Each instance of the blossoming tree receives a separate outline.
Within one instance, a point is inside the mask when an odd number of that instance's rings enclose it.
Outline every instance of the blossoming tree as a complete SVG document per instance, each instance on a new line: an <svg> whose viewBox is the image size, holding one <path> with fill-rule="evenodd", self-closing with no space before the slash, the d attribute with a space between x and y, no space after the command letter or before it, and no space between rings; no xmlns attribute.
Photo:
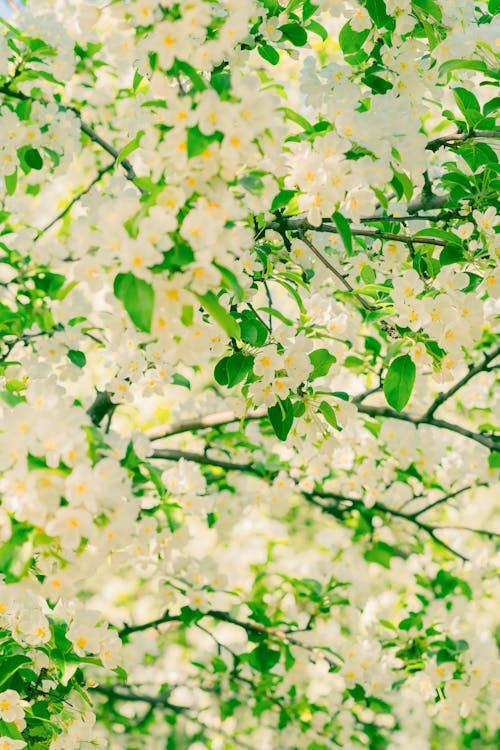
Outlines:
<svg viewBox="0 0 500 750"><path fill-rule="evenodd" d="M494 486L500 464L494 389L500 351L494 330L499 294L498 38L499 0L165 0L33 0L3 21L0 37L0 414L0 749L228 750L241 747L268 750L495 748L498 687L495 556Z"/></svg>

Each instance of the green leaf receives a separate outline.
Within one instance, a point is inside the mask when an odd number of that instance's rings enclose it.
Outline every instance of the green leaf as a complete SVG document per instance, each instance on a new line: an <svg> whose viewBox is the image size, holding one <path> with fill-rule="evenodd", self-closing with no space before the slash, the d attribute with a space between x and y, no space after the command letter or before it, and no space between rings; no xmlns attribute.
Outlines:
<svg viewBox="0 0 500 750"><path fill-rule="evenodd" d="M309 133L313 132L313 127L308 121L308 120L298 113L291 109L286 107L280 107L278 108L284 115L286 117L284 118L294 122L304 129L305 131Z"/></svg>
<svg viewBox="0 0 500 750"><path fill-rule="evenodd" d="M115 165L117 166L132 153L139 148L140 142L143 135L145 131L140 130L130 142L125 146L121 149L116 159Z"/></svg>
<svg viewBox="0 0 500 750"><path fill-rule="evenodd" d="M493 15L499 14L500 12L500 0L489 0L488 7L488 11Z"/></svg>
<svg viewBox="0 0 500 750"><path fill-rule="evenodd" d="M240 327L234 318L221 305L215 294L211 290L203 295L195 294L203 307L225 331L230 338L241 339L241 334Z"/></svg>
<svg viewBox="0 0 500 750"><path fill-rule="evenodd" d="M271 64L275 65L279 62L280 58L279 52L273 47L263 42L257 48L259 55L265 60Z"/></svg>
<svg viewBox="0 0 500 750"><path fill-rule="evenodd" d="M375 542L373 547L365 552L363 556L368 562L375 562L388 569L389 569L392 556L394 556L394 548L384 542Z"/></svg>
<svg viewBox="0 0 500 750"><path fill-rule="evenodd" d="M207 135L201 132L197 125L187 128L187 155L189 159L203 154L206 150L213 142L222 140L223 134L217 131L213 134Z"/></svg>
<svg viewBox="0 0 500 750"><path fill-rule="evenodd" d="M207 88L207 84L203 78L192 65L185 61L176 59L173 67L168 72L169 75L173 75L175 76L180 72L187 76L190 80L194 90L199 92L203 91Z"/></svg>
<svg viewBox="0 0 500 750"><path fill-rule="evenodd" d="M240 315L240 322L239 322L242 340L252 346L259 347L263 345L267 340L269 331L253 311L243 311Z"/></svg>
<svg viewBox="0 0 500 750"><path fill-rule="evenodd" d="M383 387L384 393L388 404L397 411L399 412L405 407L408 402L412 392L415 380L416 372L416 367L410 356L407 354L396 358L392 362L385 377Z"/></svg>
<svg viewBox="0 0 500 750"><path fill-rule="evenodd" d="M189 380L185 377L182 375L178 373L173 373L172 378L172 383L175 385L181 386L187 388L189 391L191 388L191 384Z"/></svg>
<svg viewBox="0 0 500 750"><path fill-rule="evenodd" d="M487 66L483 61L479 60L458 59L455 59L444 62L439 69L439 77L454 70L468 69L481 71L482 72L487 72Z"/></svg>
<svg viewBox="0 0 500 750"><path fill-rule="evenodd" d="M221 385L232 387L245 379L248 373L252 371L254 359L254 357L245 355L240 352L236 352L230 356L222 358L216 365L214 369L214 376L216 381Z"/></svg>
<svg viewBox="0 0 500 750"><path fill-rule="evenodd" d="M222 279L222 284L226 289L231 290L238 301L242 301L245 295L243 288L241 286L235 273L226 267L214 262L213 265L220 271Z"/></svg>
<svg viewBox="0 0 500 750"><path fill-rule="evenodd" d="M258 307L259 312L263 312L274 317L276 317L287 326L292 326L294 325L292 320L284 315L279 311L273 308L269 307Z"/></svg>
<svg viewBox="0 0 500 750"><path fill-rule="evenodd" d="M360 275L362 280L367 284L371 284L375 282L376 278L376 274L373 268L370 266L365 265L361 270Z"/></svg>
<svg viewBox="0 0 500 750"><path fill-rule="evenodd" d="M24 158L27 164L31 169L40 170L43 166L43 161L42 157L40 153L37 149L29 148L24 154Z"/></svg>
<svg viewBox="0 0 500 750"><path fill-rule="evenodd" d="M316 34L323 40L321 41L326 41L329 35L327 29L321 24L315 20L311 20L306 27L307 30Z"/></svg>
<svg viewBox="0 0 500 750"><path fill-rule="evenodd" d="M367 29L360 32L356 32L352 28L349 20L342 28L339 35L339 44L343 53L348 56L356 54L359 52L370 33L370 29Z"/></svg>
<svg viewBox="0 0 500 750"><path fill-rule="evenodd" d="M353 250L352 239L352 233L350 225L348 221L340 212L336 211L332 217L336 227L341 237L344 244L345 249L348 255L352 255Z"/></svg>
<svg viewBox="0 0 500 750"><path fill-rule="evenodd" d="M304 22L313 15L317 11L319 6L311 1L313 0L304 0L302 10L302 18Z"/></svg>
<svg viewBox="0 0 500 750"><path fill-rule="evenodd" d="M8 175L4 175L5 186L8 195L11 196L15 193L17 182L18 173L16 168L12 174Z"/></svg>
<svg viewBox="0 0 500 750"><path fill-rule="evenodd" d="M488 463L489 467L493 469L500 468L500 452L498 451L491 451L488 458Z"/></svg>
<svg viewBox="0 0 500 750"><path fill-rule="evenodd" d="M86 357L84 352L77 350L70 350L66 353L68 357L73 364L80 368L84 367L86 363Z"/></svg>
<svg viewBox="0 0 500 750"><path fill-rule="evenodd" d="M0 689L5 689L4 687L15 673L25 664L31 663L31 659L27 656L22 654L17 654L6 657L2 657L2 661L0 679Z"/></svg>
<svg viewBox="0 0 500 750"><path fill-rule="evenodd" d="M150 333L152 318L154 303L154 291L152 286L147 282L135 276L130 271L125 274L121 273L116 276L114 282L114 294L123 304L132 321L139 330Z"/></svg>
<svg viewBox="0 0 500 750"><path fill-rule="evenodd" d="M336 361L336 357L330 354L328 350L324 348L313 351L308 355L312 365L313 365L313 369L309 376L308 380L312 380L327 375L331 367Z"/></svg>
<svg viewBox="0 0 500 750"><path fill-rule="evenodd" d="M433 18L438 21L442 21L442 13L441 9L437 3L432 0L412 0L412 5L416 8L421 10L427 15Z"/></svg>
<svg viewBox="0 0 500 750"><path fill-rule="evenodd" d="M308 39L306 30L300 25L295 23L287 23L277 28L282 32L284 38L289 40L293 44L296 46L303 46L307 43Z"/></svg>
<svg viewBox="0 0 500 750"><path fill-rule="evenodd" d="M286 207L292 198L295 196L296 192L295 190L283 189L275 196L272 202L271 206L270 211L273 212L277 211L278 209Z"/></svg>
<svg viewBox="0 0 500 750"><path fill-rule="evenodd" d="M389 21L390 21L390 17L387 15L387 11L384 0L366 0L366 8L375 25L379 28L386 26Z"/></svg>
<svg viewBox="0 0 500 750"><path fill-rule="evenodd" d="M339 428L336 416L335 411L331 405L323 399L319 405L319 410L329 425L338 430Z"/></svg>
<svg viewBox="0 0 500 750"><path fill-rule="evenodd" d="M279 399L277 403L271 407L268 407L268 415L274 431L279 440L285 441L292 426L293 422L293 406L290 399L286 398L285 400Z"/></svg>
<svg viewBox="0 0 500 750"><path fill-rule="evenodd" d="M280 661L280 651L267 645L266 643L262 642L252 651L248 655L248 662L253 668L262 673L267 673Z"/></svg>

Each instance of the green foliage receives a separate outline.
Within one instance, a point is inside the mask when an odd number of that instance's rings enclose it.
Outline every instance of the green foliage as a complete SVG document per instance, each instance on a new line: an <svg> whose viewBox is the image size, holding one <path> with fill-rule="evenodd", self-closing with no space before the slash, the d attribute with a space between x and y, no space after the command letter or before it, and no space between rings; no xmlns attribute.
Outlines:
<svg viewBox="0 0 500 750"><path fill-rule="evenodd" d="M388 404L399 412L405 407L409 400L413 389L416 373L416 367L410 356L406 354L398 357L392 361L384 379L383 390Z"/></svg>
<svg viewBox="0 0 500 750"><path fill-rule="evenodd" d="M151 326L154 304L154 291L152 285L129 272L125 274L120 273L115 278L113 287L115 296L121 301L135 326L140 330L147 332L151 330Z"/></svg>

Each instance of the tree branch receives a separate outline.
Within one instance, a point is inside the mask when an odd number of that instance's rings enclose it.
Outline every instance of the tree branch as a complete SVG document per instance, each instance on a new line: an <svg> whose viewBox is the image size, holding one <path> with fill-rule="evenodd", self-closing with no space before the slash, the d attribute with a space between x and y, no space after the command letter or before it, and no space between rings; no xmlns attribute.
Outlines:
<svg viewBox="0 0 500 750"><path fill-rule="evenodd" d="M257 622L240 620L223 611L217 610L210 610L203 612L186 606L184 610L201 615L198 620L208 617L239 627L251 634L276 639L288 644L301 648L317 655L321 651L321 657L336 667L338 662L324 655L325 650L340 660L340 657L327 647L321 646L313 646L304 643L293 635L294 631L264 625ZM181 615L172 615L167 611L163 616L140 625L126 626L117 632L120 637L126 636L132 633L158 627L163 624L174 621L183 622ZM198 622L190 620L188 625Z"/></svg>
<svg viewBox="0 0 500 750"><path fill-rule="evenodd" d="M500 438L486 436L463 427L454 423L432 417L427 417L425 414L420 417L410 415L403 412L399 412L387 407L372 406L362 404L358 405L358 412L374 417L379 416L392 418L412 423L416 426L426 424L458 434L468 438L492 450L498 450L500 443Z"/></svg>
<svg viewBox="0 0 500 750"><path fill-rule="evenodd" d="M335 493L316 490L310 493L297 490L306 500L339 519L347 512L357 507L367 507L362 498L352 498ZM415 513L406 513L400 510L393 509L380 502L376 502L369 506L385 514L408 521L427 533L437 543L465 561L466 557L452 548L440 539L435 532L448 527L435 527L417 519L421 514L432 507L463 492L468 487L448 495L424 509ZM241 464L234 462L211 459L203 454L181 451L168 451L169 456L159 455L162 451L155 451L152 458L165 458L172 460L177 460L185 458L199 464L206 465L221 466L227 470L241 471L255 474L265 480L265 475L250 464ZM334 500L338 503L346 503L348 507L342 508L326 506L316 501L315 497ZM161 619L152 622L157 626L168 620ZM268 473L267 478L271 478L278 472L276 470ZM478 533L487 534L488 532L478 529ZM127 629L127 632L133 632L137 628Z"/></svg>
<svg viewBox="0 0 500 750"><path fill-rule="evenodd" d="M455 383L451 388L444 392L441 392L435 399L427 411L424 416L427 419L431 419L438 408L450 398L466 384L470 380L479 373L486 370L489 363L493 361L496 357L500 355L500 346L498 346L485 356L482 362L477 365L469 367L468 373Z"/></svg>
<svg viewBox="0 0 500 750"><path fill-rule="evenodd" d="M93 186L99 182L101 178L115 166L115 162L111 162L103 168L99 169L95 178L83 189L76 195L75 195L61 212L54 217L50 222L38 231L34 239L35 242L59 221L64 218L74 205L84 196L89 193Z"/></svg>
<svg viewBox="0 0 500 750"><path fill-rule="evenodd" d="M363 306L367 310L372 311L377 310L378 307L370 304L360 295L355 292L353 287L347 279L345 275L341 274L329 261L326 257L322 255L319 251L307 237L303 231L297 231L297 235L311 250L314 254L335 276L348 290Z"/></svg>
<svg viewBox="0 0 500 750"><path fill-rule="evenodd" d="M444 247L447 243L447 241L433 237L414 237L407 235L384 232L374 229L361 229L351 228L352 235L370 237L374 239L387 239L402 242L408 244L431 244ZM323 221L319 226L312 226L306 219L294 217L292 218L283 218L282 222L272 221L267 224L265 228L278 232L282 231L284 226L289 231L303 232L307 231L324 232L328 233L339 234L339 230L334 226Z"/></svg>
<svg viewBox="0 0 500 750"><path fill-rule="evenodd" d="M500 139L500 130L476 130L472 129L464 133L459 133L451 134L447 136L443 136L432 140L427 143L426 149L434 152L445 146L450 146L459 145L467 140L476 139Z"/></svg>
<svg viewBox="0 0 500 750"><path fill-rule="evenodd" d="M83 121L80 110L76 107L63 105L55 101L49 101L39 98L29 96L19 91L14 90L8 85L0 85L0 94L23 101L35 101L44 105L51 104L55 104L61 112L71 111L76 115L80 122L80 130L105 151L116 161L120 152L104 139L91 127ZM147 191L135 184L137 176L131 162L125 158L120 161L120 166L125 172L128 180L134 183L137 190L143 194Z"/></svg>
<svg viewBox="0 0 500 750"><path fill-rule="evenodd" d="M267 408L262 407L249 411L245 416L240 417L230 410L216 413L202 417L179 422L168 425L164 424L153 427L144 433L149 440L153 441L187 432L195 432L202 430L221 426L241 421L249 421L263 418L267 416Z"/></svg>
<svg viewBox="0 0 500 750"><path fill-rule="evenodd" d="M195 462L202 465L214 466L228 470L234 470L254 474L261 476L261 472L251 463L240 463L217 459L213 459L206 455L193 452L173 449L156 449L149 458L172 460L176 461L183 459Z"/></svg>

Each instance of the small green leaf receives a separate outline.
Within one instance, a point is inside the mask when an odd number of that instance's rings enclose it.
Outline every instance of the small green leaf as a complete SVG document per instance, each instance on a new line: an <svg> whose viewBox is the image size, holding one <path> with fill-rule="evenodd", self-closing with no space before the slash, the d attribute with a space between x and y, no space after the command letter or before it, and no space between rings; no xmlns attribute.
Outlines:
<svg viewBox="0 0 500 750"><path fill-rule="evenodd" d="M84 352L77 350L70 350L66 353L68 357L73 364L80 368L84 367L86 363L86 357Z"/></svg>
<svg viewBox="0 0 500 750"><path fill-rule="evenodd" d="M16 168L12 174L8 175L4 175L5 186L8 195L11 196L15 193L17 182L18 173Z"/></svg>
<svg viewBox="0 0 500 750"><path fill-rule="evenodd" d="M139 330L150 333L152 318L154 303L154 291L152 286L147 282L135 276L130 272L124 274L121 273L116 276L114 282L114 294L123 304L132 321Z"/></svg>
<svg viewBox="0 0 500 750"><path fill-rule="evenodd" d="M327 375L332 364L336 362L336 357L330 354L328 350L324 348L318 349L312 352L308 355L312 365L313 369L309 376L308 380L312 380Z"/></svg>
<svg viewBox="0 0 500 750"><path fill-rule="evenodd" d="M240 321L241 339L252 346L260 347L266 342L268 335L268 330L258 317L251 311L243 311L240 314Z"/></svg>
<svg viewBox="0 0 500 750"><path fill-rule="evenodd" d="M285 400L279 399L277 403L273 406L268 408L268 415L274 431L279 440L285 441L293 423L293 406L290 399L286 398Z"/></svg>
<svg viewBox="0 0 500 750"><path fill-rule="evenodd" d="M288 189L283 189L275 196L272 202L270 212L274 212L281 208L286 207L297 191Z"/></svg>
<svg viewBox="0 0 500 750"><path fill-rule="evenodd" d="M342 214L337 211L333 214L332 218L341 237L344 244L345 249L348 255L352 255L353 250L352 239L352 233L350 225L346 218Z"/></svg>
<svg viewBox="0 0 500 750"><path fill-rule="evenodd" d="M223 134L218 131L210 135L206 135L200 131L200 130L196 124L195 126L187 128L187 155L189 159L203 154L206 150L213 142L222 140Z"/></svg>
<svg viewBox="0 0 500 750"><path fill-rule="evenodd" d="M331 405L327 401L323 400L319 405L319 410L325 419L333 428L338 430L339 428L336 416L335 411Z"/></svg>
<svg viewBox="0 0 500 750"><path fill-rule="evenodd" d="M248 655L248 662L253 668L262 673L267 673L280 661L280 651L267 645L266 643L262 642L252 651Z"/></svg>
<svg viewBox="0 0 500 750"><path fill-rule="evenodd" d="M4 687L15 673L25 664L31 663L31 659L25 655L19 654L7 657L2 657L2 667L0 679L0 688Z"/></svg>
<svg viewBox="0 0 500 750"><path fill-rule="evenodd" d="M215 294L211 290L203 295L195 294L203 307L225 331L230 338L241 339L241 334L240 328L233 316L223 308Z"/></svg>
<svg viewBox="0 0 500 750"><path fill-rule="evenodd" d="M388 543L377 541L371 549L367 550L363 555L365 559L370 562L375 562L389 570L392 556L394 556L394 548L387 544Z"/></svg>
<svg viewBox="0 0 500 750"><path fill-rule="evenodd" d="M254 357L245 355L240 352L234 352L231 356L222 358L216 365L214 369L214 376L216 381L221 385L232 387L245 379L248 373L253 369Z"/></svg>
<svg viewBox="0 0 500 750"><path fill-rule="evenodd" d="M279 52L273 47L265 43L261 43L257 48L259 55L265 60L271 64L274 65L278 64L280 57Z"/></svg>
<svg viewBox="0 0 500 750"><path fill-rule="evenodd" d="M284 38L289 40L293 44L296 46L303 46L307 43L308 39L306 30L300 25L295 23L287 23L277 28L282 32Z"/></svg>
<svg viewBox="0 0 500 750"><path fill-rule="evenodd" d="M384 393L388 404L397 411L399 412L405 407L408 402L412 392L415 380L416 372L416 367L410 356L407 354L396 358L392 362L385 377L383 387Z"/></svg>
<svg viewBox="0 0 500 750"><path fill-rule="evenodd" d="M315 20L311 20L308 24L306 28L307 30L312 32L318 35L325 42L328 38L328 33L327 29Z"/></svg>
<svg viewBox="0 0 500 750"><path fill-rule="evenodd" d="M132 153L139 147L141 139L145 131L141 130L135 136L128 144L121 149L117 157L115 162L116 166L117 166Z"/></svg>
<svg viewBox="0 0 500 750"><path fill-rule="evenodd" d="M306 118L301 115L293 110L289 108L285 107L281 107L278 109L284 113L285 119L287 119L294 122L301 127L307 132L309 133L313 132L313 128Z"/></svg>
<svg viewBox="0 0 500 750"><path fill-rule="evenodd" d="M500 468L500 452L498 451L491 451L489 455L488 462L489 467L493 469Z"/></svg>
<svg viewBox="0 0 500 750"><path fill-rule="evenodd" d="M43 160L38 150L33 148L29 148L24 151L23 156L25 162L30 169L39 170L43 167Z"/></svg>
<svg viewBox="0 0 500 750"><path fill-rule="evenodd" d="M175 385L182 386L190 390L191 386L190 382L187 378L182 375L178 373L173 373L172 378L172 383Z"/></svg>

